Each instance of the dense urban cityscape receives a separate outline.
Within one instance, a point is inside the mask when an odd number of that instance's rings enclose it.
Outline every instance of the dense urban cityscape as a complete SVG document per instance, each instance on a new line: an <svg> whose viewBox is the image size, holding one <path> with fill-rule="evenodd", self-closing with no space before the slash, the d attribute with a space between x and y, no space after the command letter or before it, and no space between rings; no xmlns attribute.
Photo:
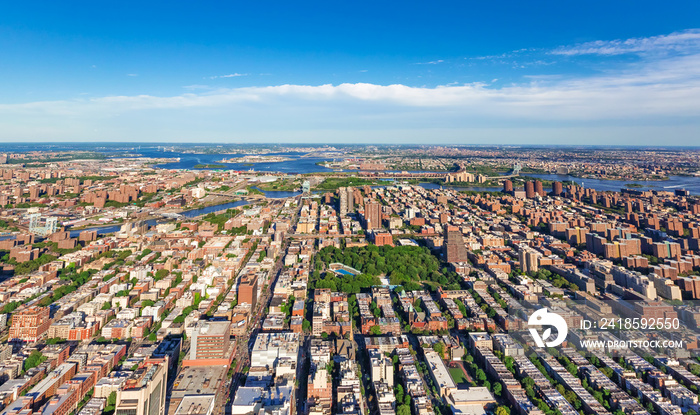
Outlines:
<svg viewBox="0 0 700 415"><path fill-rule="evenodd" d="M0 415L700 415L700 1L401 1L138 1L0 2Z"/></svg>
<svg viewBox="0 0 700 415"><path fill-rule="evenodd" d="M623 414L694 414L700 410L700 306L693 300L700 299L700 154L698 150L438 147L249 147L227 153L214 147L172 148L124 145L104 153L104 149L13 152L0 156L0 247L2 274L0 285L0 402L2 415L65 414L92 415L198 414L272 415ZM537 325L552 325L556 333L537 331ZM681 177L688 186L664 185Z"/></svg>

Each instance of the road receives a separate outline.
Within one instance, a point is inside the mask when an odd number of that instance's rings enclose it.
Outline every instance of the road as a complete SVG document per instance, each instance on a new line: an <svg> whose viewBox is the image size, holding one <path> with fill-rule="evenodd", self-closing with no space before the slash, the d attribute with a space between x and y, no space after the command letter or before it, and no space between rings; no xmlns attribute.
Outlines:
<svg viewBox="0 0 700 415"><path fill-rule="evenodd" d="M290 238L285 238L282 248L275 264L270 272L271 278L268 288L252 312L254 317L249 323L244 336L239 336L236 340L236 344L235 355L237 360L237 364L232 378L227 388L229 397L231 402L225 405L225 415L231 415L231 407L235 393L240 384L243 377L241 373L242 368L250 365L250 353L254 344L255 338L260 331L262 326L264 310L268 307L272 298L271 294L279 276L283 268L283 260L290 243ZM300 203L292 219L292 228L296 227L301 207Z"/></svg>

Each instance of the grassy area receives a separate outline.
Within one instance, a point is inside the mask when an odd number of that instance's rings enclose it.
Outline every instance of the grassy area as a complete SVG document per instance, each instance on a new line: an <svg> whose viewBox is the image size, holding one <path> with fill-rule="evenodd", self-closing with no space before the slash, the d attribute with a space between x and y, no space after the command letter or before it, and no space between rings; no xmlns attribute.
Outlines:
<svg viewBox="0 0 700 415"><path fill-rule="evenodd" d="M247 190L249 195L253 195L256 194L260 195L264 195L264 193L256 188L255 186L249 186L251 185L247 186L246 185L246 190Z"/></svg>
<svg viewBox="0 0 700 415"><path fill-rule="evenodd" d="M456 383L465 383L465 384L469 383L469 382L465 376L463 371L459 368L448 368L450 374L453 379Z"/></svg>
<svg viewBox="0 0 700 415"><path fill-rule="evenodd" d="M335 190L340 187L352 187L368 185L375 185L383 183L378 180L366 179L355 177L348 177L346 178L328 178L315 187L316 189L321 190Z"/></svg>
<svg viewBox="0 0 700 415"><path fill-rule="evenodd" d="M297 181L286 179L278 180L272 182L266 183L262 183L257 186L259 189L267 191L294 191L301 187L300 183Z"/></svg>

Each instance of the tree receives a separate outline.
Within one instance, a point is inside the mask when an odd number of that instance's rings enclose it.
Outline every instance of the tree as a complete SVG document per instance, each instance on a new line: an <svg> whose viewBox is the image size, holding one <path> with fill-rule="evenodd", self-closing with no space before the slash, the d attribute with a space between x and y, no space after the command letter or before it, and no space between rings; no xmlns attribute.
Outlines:
<svg viewBox="0 0 700 415"><path fill-rule="evenodd" d="M401 405L399 405L396 411L396 415L411 415L411 413L410 406L403 404Z"/></svg>
<svg viewBox="0 0 700 415"><path fill-rule="evenodd" d="M107 401L103 414L109 415L113 414L115 409L116 403L116 392L112 391L114 392L111 392L107 399Z"/></svg>
<svg viewBox="0 0 700 415"><path fill-rule="evenodd" d="M395 397L397 402L403 402L404 390L402 386L403 385L397 384L394 389Z"/></svg>
<svg viewBox="0 0 700 415"><path fill-rule="evenodd" d="M34 368L38 366L42 363L48 359L40 352L34 349L24 362L24 370L26 371L30 369Z"/></svg>
<svg viewBox="0 0 700 415"><path fill-rule="evenodd" d="M302 328L304 332L309 332L311 329L311 324L307 319L306 321L305 317L302 323Z"/></svg>
<svg viewBox="0 0 700 415"><path fill-rule="evenodd" d="M495 415L510 415L510 411L507 407L503 406L498 406L495 411Z"/></svg>
<svg viewBox="0 0 700 415"><path fill-rule="evenodd" d="M4 306L2 309L1 313L5 314L10 313L11 313L17 308L21 305L21 303L16 301L12 301Z"/></svg>
<svg viewBox="0 0 700 415"><path fill-rule="evenodd" d="M487 380L487 378L485 372L481 369L477 369L476 373L476 377L479 381L483 382Z"/></svg>
<svg viewBox="0 0 700 415"><path fill-rule="evenodd" d="M375 335L380 335L382 334L382 330L381 329L378 325L375 325L370 328L370 334Z"/></svg>
<svg viewBox="0 0 700 415"><path fill-rule="evenodd" d="M438 342L433 345L433 350L436 352L444 359L445 346L442 342Z"/></svg>
<svg viewBox="0 0 700 415"><path fill-rule="evenodd" d="M502 386L500 382L497 382L497 383L493 385L493 391L496 396L500 397L502 392Z"/></svg>
<svg viewBox="0 0 700 415"><path fill-rule="evenodd" d="M506 356L504 359L504 364L509 371L513 373L514 373L514 360L512 356Z"/></svg>

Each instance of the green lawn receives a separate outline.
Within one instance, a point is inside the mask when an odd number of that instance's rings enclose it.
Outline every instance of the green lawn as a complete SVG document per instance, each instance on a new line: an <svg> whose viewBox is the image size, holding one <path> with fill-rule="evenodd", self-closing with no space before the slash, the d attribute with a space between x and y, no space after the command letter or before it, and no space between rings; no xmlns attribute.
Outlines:
<svg viewBox="0 0 700 415"><path fill-rule="evenodd" d="M453 379L456 383L468 383L468 381L464 374L465 373L461 370L462 369L458 367L456 368L448 368L450 374Z"/></svg>

